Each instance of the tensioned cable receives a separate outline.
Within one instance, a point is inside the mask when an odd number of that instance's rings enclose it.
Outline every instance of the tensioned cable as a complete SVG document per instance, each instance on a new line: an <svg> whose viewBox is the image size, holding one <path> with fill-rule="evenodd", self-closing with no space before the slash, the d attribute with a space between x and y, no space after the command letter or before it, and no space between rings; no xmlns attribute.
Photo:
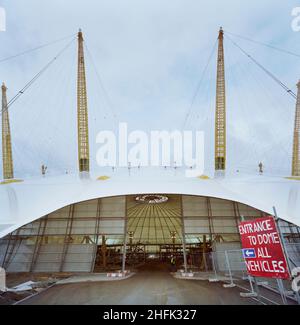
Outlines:
<svg viewBox="0 0 300 325"><path fill-rule="evenodd" d="M277 145L279 149L280 148L281 148L285 155L289 156L289 152L285 148L287 147L282 145L281 144L282 141L279 142L274 145L270 145L266 146L265 144L265 148L263 151L261 148L259 149L260 153L260 155L262 154L264 158L262 161L266 161L265 162L270 160L268 156L270 152L276 148ZM253 76L256 84L262 89L263 93L263 94L268 95L268 89L261 80L256 78L254 74L252 74L252 69L251 69L248 74ZM241 169L242 164L244 164L244 160L245 161L249 160L244 158L245 159L239 159L237 168ZM270 168L270 164L268 161L268 169L270 169L275 170L275 169L272 164ZM256 137L256 135L254 136L250 134L252 139ZM257 155L257 148L255 149L256 153L256 157ZM276 133L276 137L280 136ZM280 171L283 172L284 168ZM274 106L273 102L271 106ZM260 112L264 114L264 111ZM260 138L256 138L257 141ZM266 97L273 98L269 96L268 96ZM253 142L254 146L255 142ZM240 66L243 67L243 65ZM246 72L245 70L244 73ZM254 148L256 147L255 145Z"/></svg>
<svg viewBox="0 0 300 325"><path fill-rule="evenodd" d="M92 64L93 67L95 71L97 79L101 88L103 92L109 107L116 122L118 122L118 117L112 104L112 102L104 86L104 84L101 77L94 60L92 55L87 45L85 40L85 47Z"/></svg>
<svg viewBox="0 0 300 325"><path fill-rule="evenodd" d="M252 61L270 77L277 83L289 94L295 99L297 99L297 95L288 87L282 82L273 74L261 64L252 56L247 52L240 46L229 37L226 34L226 38L230 40L236 47Z"/></svg>
<svg viewBox="0 0 300 325"><path fill-rule="evenodd" d="M255 82L254 84L248 79L249 80L244 82L250 85L247 86L247 92L244 94L245 96L240 97L240 91L236 92L237 98L239 101L240 112L243 113L243 120L247 123L247 127L249 127L250 145L249 150L238 157L235 161L238 169L241 169L242 164L246 161L254 160L254 157L258 157L259 161L268 162L267 166L271 163L269 163L270 158L268 153L266 153L267 147L268 149L271 144L267 145L260 141L260 135L255 132L253 134L253 128L250 124L249 114L245 108L244 104L248 103L246 95L251 96L251 90L254 94L256 92L255 88L259 87L258 88L262 90L262 94L266 96L266 100L271 100L270 102L272 107L275 107L272 96L268 96L269 94L269 90L261 79L256 77L255 70L249 69L248 65L253 64L249 60L246 67L242 64L234 64L241 69L233 69L233 71L240 72L242 73L236 75L232 73L232 77L238 77L235 81L236 85L242 86L238 80L243 80L244 76L247 78L251 77ZM271 132L272 136L277 140L280 136L280 132L274 127ZM280 147L285 156L288 155L288 151L285 150L285 146L282 146L277 143L270 146L273 148L278 145L278 151ZM267 115L264 109L258 112L261 116L263 121ZM238 51L230 51L236 55L240 55ZM252 94L254 101L258 100ZM246 103L241 97L245 97ZM254 85L258 86L253 88ZM235 62L237 59L235 56ZM255 169L257 170L257 166Z"/></svg>
<svg viewBox="0 0 300 325"><path fill-rule="evenodd" d="M22 52L5 58L0 59L0 63L16 58L35 51L52 45L63 41L75 36L75 34L74 34L67 36L53 41L36 47Z"/></svg>
<svg viewBox="0 0 300 325"><path fill-rule="evenodd" d="M10 100L5 108L1 110L1 114L5 111L7 111L21 96L25 93L27 89L31 87L38 78L56 61L70 46L76 38L75 38L65 46L49 63L39 72L17 93L14 97Z"/></svg>
<svg viewBox="0 0 300 325"><path fill-rule="evenodd" d="M241 39L243 39L256 44L263 45L263 46L268 47L277 51L297 57L299 57L300 59L300 54L295 53L281 48L276 47L272 45L262 42L250 39L250 38L236 34L226 31L224 32L227 34L229 34L233 36L237 37Z"/></svg>
<svg viewBox="0 0 300 325"><path fill-rule="evenodd" d="M192 99L192 101L188 112L186 115L182 129L184 129L191 114L193 109L193 107L197 97L202 85L204 78L205 75L208 69L210 63L212 59L214 52L215 54L216 47L218 40L216 40L215 44L214 44L212 52L211 52L206 65L203 71L199 82L197 86L196 91Z"/></svg>

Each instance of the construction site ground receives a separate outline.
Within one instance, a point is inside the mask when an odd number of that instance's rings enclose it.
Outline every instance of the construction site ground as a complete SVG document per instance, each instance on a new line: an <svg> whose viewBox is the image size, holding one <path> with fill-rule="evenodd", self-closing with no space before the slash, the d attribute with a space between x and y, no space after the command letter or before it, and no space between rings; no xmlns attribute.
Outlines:
<svg viewBox="0 0 300 325"><path fill-rule="evenodd" d="M240 288L225 289L221 283L210 283L207 281L201 281L195 280L187 281L175 278L170 272L169 266L159 263L152 263L139 268L138 272L133 276L124 280L115 282L111 281L61 284L56 285L45 291L37 295L22 302L22 304L31 305L64 305L68 304L77 305L85 304L94 305L129 305L133 304L142 305L188 305L192 304L197 305L239 305L258 304L258 302L248 298L240 298Z"/></svg>

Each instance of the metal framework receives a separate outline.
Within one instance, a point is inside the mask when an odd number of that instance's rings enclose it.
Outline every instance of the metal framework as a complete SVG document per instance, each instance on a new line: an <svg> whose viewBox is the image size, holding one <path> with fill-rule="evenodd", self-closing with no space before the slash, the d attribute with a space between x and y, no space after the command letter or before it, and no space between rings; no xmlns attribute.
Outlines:
<svg viewBox="0 0 300 325"><path fill-rule="evenodd" d="M210 238L212 238L214 231L212 212L211 201L209 197L206 198L207 206L207 214L209 226L209 232Z"/></svg>
<svg viewBox="0 0 300 325"><path fill-rule="evenodd" d="M127 198L126 196L125 205L125 214L124 227L124 231L123 248L122 265L122 272L124 273L126 269L126 259L127 247L128 229L128 224L127 207Z"/></svg>
<svg viewBox="0 0 300 325"><path fill-rule="evenodd" d="M296 108L295 118L294 135L293 151L292 168L292 176L296 177L300 177L300 80L297 85L298 89L297 99Z"/></svg>
<svg viewBox="0 0 300 325"><path fill-rule="evenodd" d="M45 231L47 226L48 216L45 217L40 219L40 221L37 235L33 252L32 257L30 268L30 272L33 272L35 268L37 261L38 258L40 253L41 247L45 238Z"/></svg>
<svg viewBox="0 0 300 325"><path fill-rule="evenodd" d="M153 206L148 204L138 204L142 209L136 208L134 196L98 199L74 204L52 213L43 218L20 228L0 241L0 265L11 272L101 272L106 269L119 269L122 265L124 270L126 265L135 265L145 262L147 256L155 254L167 261L170 254L174 254L181 263L197 265L206 270L209 266L204 257L215 242L239 243L237 224L243 214L246 218L257 218L262 216L263 212L237 202L205 197L170 195L169 204L157 204ZM290 227L288 223L284 227L285 238L299 243L299 229L295 226ZM145 222L145 219L157 219L152 223ZM180 223L173 223L177 219ZM138 230L145 227L145 231ZM165 227L165 232L160 231Z"/></svg>
<svg viewBox="0 0 300 325"><path fill-rule="evenodd" d="M3 82L2 89L2 148L3 170L3 177L5 180L14 179L13 162L12 152L11 137L9 115L7 104L7 89L4 83Z"/></svg>
<svg viewBox="0 0 300 325"><path fill-rule="evenodd" d="M92 273L95 269L95 265L97 256L99 237L100 231L101 211L101 199L98 199L97 204L96 216L95 231L95 236L94 234L95 242L93 256L93 261L91 267L91 271ZM103 240L102 241L103 243Z"/></svg>
<svg viewBox="0 0 300 325"><path fill-rule="evenodd" d="M81 29L78 34L78 69L77 92L77 124L78 130L78 148L79 170L81 172L89 172L90 167L89 148L88 116L87 93L86 81L84 52L83 45L84 41Z"/></svg>
<svg viewBox="0 0 300 325"><path fill-rule="evenodd" d="M72 231L74 220L74 215L75 205L70 205L69 210L69 215L67 221L66 230L64 240L63 248L61 256L60 271L61 272L63 272L65 262L69 247L69 244L71 244L73 239L72 238Z"/></svg>
<svg viewBox="0 0 300 325"><path fill-rule="evenodd" d="M182 196L180 196L180 206L181 216L181 220L182 226L181 224L182 236L182 245L183 251L184 269L186 273L187 271L187 258L186 241L186 234L185 227L184 216L183 207Z"/></svg>
<svg viewBox="0 0 300 325"><path fill-rule="evenodd" d="M216 105L215 128L215 170L226 170L226 104L225 81L224 54L224 44L223 46L224 34L222 28L220 28L219 35L218 57L217 62L217 74L216 97Z"/></svg>
<svg viewBox="0 0 300 325"><path fill-rule="evenodd" d="M2 261L2 268L7 269L10 264L14 258L14 257L17 253L20 246L22 242L22 238L19 236L20 232L20 229L18 229L15 236L12 235L14 234L10 234L8 238L6 250Z"/></svg>

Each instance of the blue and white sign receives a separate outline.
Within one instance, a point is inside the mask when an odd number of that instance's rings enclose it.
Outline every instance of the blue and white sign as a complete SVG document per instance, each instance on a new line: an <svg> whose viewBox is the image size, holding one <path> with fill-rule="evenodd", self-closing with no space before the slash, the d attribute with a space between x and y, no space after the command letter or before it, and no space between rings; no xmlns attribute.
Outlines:
<svg viewBox="0 0 300 325"><path fill-rule="evenodd" d="M256 258L256 254L255 249L251 248L247 248L249 249L243 249L243 256L245 259Z"/></svg>

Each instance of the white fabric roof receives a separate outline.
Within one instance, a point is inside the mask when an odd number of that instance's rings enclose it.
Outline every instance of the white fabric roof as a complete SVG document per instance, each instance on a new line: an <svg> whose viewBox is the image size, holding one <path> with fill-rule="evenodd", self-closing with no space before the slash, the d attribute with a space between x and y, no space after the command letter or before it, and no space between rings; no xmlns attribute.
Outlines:
<svg viewBox="0 0 300 325"><path fill-rule="evenodd" d="M207 180L196 178L186 178L184 172L180 170L157 168L142 168L140 169L132 169L129 174L128 169L120 169L116 171L109 169L104 169L99 173L84 177L77 175L69 175L32 179L19 183L0 185L0 238L24 225L40 218L52 212L71 204L93 199L113 196L155 193L177 194L203 196L219 198L243 203L265 212L273 214L273 206L276 207L279 217L300 226L300 181L277 177L238 175L231 175L221 178L214 178ZM110 176L109 180L96 180L100 176Z"/></svg>

